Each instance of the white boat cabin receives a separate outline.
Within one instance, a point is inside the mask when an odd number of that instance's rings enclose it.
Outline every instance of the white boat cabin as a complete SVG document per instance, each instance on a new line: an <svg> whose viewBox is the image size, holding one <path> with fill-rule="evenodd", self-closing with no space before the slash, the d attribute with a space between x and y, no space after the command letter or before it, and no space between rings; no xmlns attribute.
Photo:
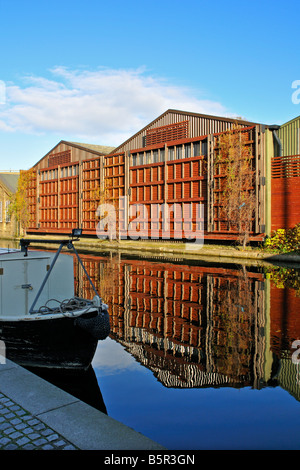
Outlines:
<svg viewBox="0 0 300 470"><path fill-rule="evenodd" d="M0 321L13 321L24 320L32 318L30 310L53 260L55 253L34 251L28 251L27 256L24 256L24 252L17 250L0 249ZM60 302L64 300L74 297L74 274L73 257L66 254L61 254L58 258L49 277L36 302L34 309L36 311L51 299L54 299Z"/></svg>

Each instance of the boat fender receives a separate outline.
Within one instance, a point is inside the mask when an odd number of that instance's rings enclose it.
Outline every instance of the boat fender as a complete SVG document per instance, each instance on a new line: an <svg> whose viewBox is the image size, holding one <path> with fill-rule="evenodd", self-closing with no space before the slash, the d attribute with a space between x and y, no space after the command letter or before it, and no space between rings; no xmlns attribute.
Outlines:
<svg viewBox="0 0 300 470"><path fill-rule="evenodd" d="M94 317L90 318L85 318L81 317L77 318L75 322L77 326L78 326L92 335L95 339L99 340L103 340L107 338L110 333L110 325L109 316L107 308L104 308L104 304L102 304L102 308L99 311L98 315Z"/></svg>

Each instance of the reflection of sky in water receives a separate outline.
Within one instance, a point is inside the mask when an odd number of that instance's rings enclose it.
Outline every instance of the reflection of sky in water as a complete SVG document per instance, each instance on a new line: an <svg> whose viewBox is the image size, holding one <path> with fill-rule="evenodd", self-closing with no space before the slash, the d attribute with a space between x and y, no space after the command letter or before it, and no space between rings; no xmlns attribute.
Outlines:
<svg viewBox="0 0 300 470"><path fill-rule="evenodd" d="M93 368L98 370L101 376L111 375L124 372L125 370L129 370L138 369L140 366L134 358L129 354L125 350L123 346L108 337L105 341L100 341L93 359Z"/></svg>
<svg viewBox="0 0 300 470"><path fill-rule="evenodd" d="M248 387L243 389L225 388L204 388L184 389L166 388L155 378L152 372L138 363L120 344L109 338L99 344L93 361L93 365L109 415L160 443L169 449L187 450L195 449L300 449L300 441L298 436L300 421L300 404L290 394L279 387L255 390Z"/></svg>

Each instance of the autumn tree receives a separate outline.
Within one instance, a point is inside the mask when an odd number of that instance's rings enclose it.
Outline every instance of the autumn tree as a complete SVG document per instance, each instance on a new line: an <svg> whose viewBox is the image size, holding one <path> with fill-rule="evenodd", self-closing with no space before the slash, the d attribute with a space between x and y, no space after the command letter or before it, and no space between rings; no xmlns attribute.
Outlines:
<svg viewBox="0 0 300 470"><path fill-rule="evenodd" d="M23 232L25 232L29 225L31 216L30 210L29 189L33 179L35 176L35 172L32 168L31 170L24 171L26 170L20 171L20 175L18 179L17 189L15 193L11 195L9 209L9 214L12 215L14 214Z"/></svg>
<svg viewBox="0 0 300 470"><path fill-rule="evenodd" d="M244 248L249 241L249 236L253 229L253 220L256 203L253 162L251 147L247 144L248 138L248 133L239 126L235 126L232 130L221 134L218 139L218 151L215 163L218 168L218 173L222 175L221 194L221 202L222 206L221 213L227 224L228 230L238 232L239 242Z"/></svg>
<svg viewBox="0 0 300 470"><path fill-rule="evenodd" d="M107 235L110 240L114 239L118 240L119 222L119 198L113 197L113 190L112 179L106 179L103 184L100 184L91 190L91 198L94 204L95 212L97 218L100 223L102 222L103 227L103 231L106 231Z"/></svg>

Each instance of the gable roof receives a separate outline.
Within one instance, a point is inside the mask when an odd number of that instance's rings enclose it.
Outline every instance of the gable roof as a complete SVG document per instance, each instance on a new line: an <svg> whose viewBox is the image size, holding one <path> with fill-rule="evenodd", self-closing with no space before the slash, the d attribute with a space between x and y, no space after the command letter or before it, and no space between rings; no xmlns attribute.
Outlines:
<svg viewBox="0 0 300 470"><path fill-rule="evenodd" d="M5 173L0 173L0 183L11 193L15 193L17 189L17 186L19 177L19 173L7 173L3 172Z"/></svg>
<svg viewBox="0 0 300 470"><path fill-rule="evenodd" d="M237 123L243 126L255 125L259 125L261 123L256 123L239 118L227 117L223 117L212 115L203 114L186 111L171 109L169 109L163 113L148 124L120 145L114 149L114 153L122 151L129 148L129 144L134 141L140 136L145 134L148 129L158 127L157 125L162 126L166 124L173 124L181 120L191 119L196 120L201 120L211 123L206 126L212 129L215 127L224 127L228 123L232 124ZM201 133L198 135L207 135ZM213 131L209 133L214 133Z"/></svg>
<svg viewBox="0 0 300 470"><path fill-rule="evenodd" d="M300 116L298 116L280 125L280 128L282 128L286 126L288 126L294 123L300 122Z"/></svg>
<svg viewBox="0 0 300 470"><path fill-rule="evenodd" d="M105 146L92 144L80 143L68 141L60 141L62 142L78 148L86 149L91 150L98 153L102 155L106 155L111 152L114 151L115 147L109 146Z"/></svg>
<svg viewBox="0 0 300 470"><path fill-rule="evenodd" d="M37 166L43 159L51 154L60 144L64 144L81 150L84 150L97 155L106 155L110 153L112 153L115 148L116 147L108 146L104 146L100 145L92 144L81 143L63 140L61 140L49 151L33 165L33 168Z"/></svg>

